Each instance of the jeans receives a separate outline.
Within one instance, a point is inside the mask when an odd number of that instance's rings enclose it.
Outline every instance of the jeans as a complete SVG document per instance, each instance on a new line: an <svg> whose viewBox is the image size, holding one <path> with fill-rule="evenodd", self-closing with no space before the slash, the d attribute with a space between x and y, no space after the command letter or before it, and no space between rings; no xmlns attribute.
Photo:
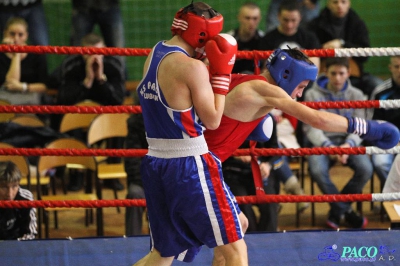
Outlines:
<svg viewBox="0 0 400 266"><path fill-rule="evenodd" d="M142 233L142 225L143 213L145 208L143 207L128 207L126 208L125 219L125 233L127 236L136 235L141 235ZM140 186L135 184L130 184L128 188L128 193L126 197L126 199L144 199L145 197L144 191L143 187Z"/></svg>
<svg viewBox="0 0 400 266"><path fill-rule="evenodd" d="M373 163L374 170L380 181L382 189L383 188L394 159L394 154L373 154L371 157L372 165Z"/></svg>
<svg viewBox="0 0 400 266"><path fill-rule="evenodd" d="M270 172L279 177L280 180L284 185L288 179L292 176L293 176L293 173L289 166L289 161L288 157L282 157L283 163L279 168L275 169L274 169Z"/></svg>
<svg viewBox="0 0 400 266"><path fill-rule="evenodd" d="M42 3L38 5L35 5L31 7L22 9L12 13L8 12L0 11L0 34L2 35L4 31L4 28L9 18L14 17L20 17L24 18L29 26L29 43L32 45L45 45L45 46L49 45L49 40L47 23Z"/></svg>
<svg viewBox="0 0 400 266"><path fill-rule="evenodd" d="M265 204L259 204L258 206L260 215L258 224L257 225L257 231L277 232L278 228L278 213L279 203L267 203ZM273 170L268 178L268 183L266 186L264 182L264 190L267 195L278 195L280 191L280 177L278 172L275 170Z"/></svg>
<svg viewBox="0 0 400 266"><path fill-rule="evenodd" d="M106 46L109 47L124 47L125 44L124 39L124 30L120 7L114 6L106 11L102 11L90 10L86 13L80 12L77 10L72 10L72 22L71 45L76 46L81 46L81 39L86 35L92 32L96 24L98 24Z"/></svg>
<svg viewBox="0 0 400 266"><path fill-rule="evenodd" d="M320 190L325 194L361 194L363 188L368 181L372 177L373 169L371 161L368 155L350 155L346 165L353 169L354 173L352 177L341 191L339 191L330 178L329 169L333 166L335 161L330 159L329 155L310 155L308 159L310 176L317 184ZM351 202L332 202L330 205L330 215L331 215L339 219L344 213L350 209Z"/></svg>

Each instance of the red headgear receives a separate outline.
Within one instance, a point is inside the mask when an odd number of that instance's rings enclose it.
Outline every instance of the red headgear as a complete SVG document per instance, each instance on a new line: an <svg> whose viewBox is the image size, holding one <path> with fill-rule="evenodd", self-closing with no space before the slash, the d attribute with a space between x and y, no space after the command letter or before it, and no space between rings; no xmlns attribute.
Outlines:
<svg viewBox="0 0 400 266"><path fill-rule="evenodd" d="M171 29L173 35L179 35L189 44L194 48L203 48L208 40L219 33L220 33L223 27L223 16L212 8L205 10L197 9L192 3L188 6L179 10L176 14L173 21ZM204 11L208 12L210 14L210 18L205 18L203 14Z"/></svg>

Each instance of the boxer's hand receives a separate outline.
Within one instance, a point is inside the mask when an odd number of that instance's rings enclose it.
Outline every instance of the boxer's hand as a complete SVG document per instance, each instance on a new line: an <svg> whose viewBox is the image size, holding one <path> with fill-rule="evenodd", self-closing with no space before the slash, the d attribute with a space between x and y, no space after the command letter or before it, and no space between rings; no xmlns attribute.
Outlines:
<svg viewBox="0 0 400 266"><path fill-rule="evenodd" d="M232 71L236 58L237 48L237 44L236 39L232 36L228 34L218 34L207 42L205 46L205 50L209 63L209 69L211 77L211 83L214 93L225 95L228 93L229 89L231 71Z"/></svg>
<svg viewBox="0 0 400 266"><path fill-rule="evenodd" d="M348 117L349 124L348 129L348 133L352 133L360 135L361 138L368 141L373 145L378 147L382 149L389 149L394 147L399 143L400 135L399 129L391 123L384 121L365 120L360 118L354 117Z"/></svg>

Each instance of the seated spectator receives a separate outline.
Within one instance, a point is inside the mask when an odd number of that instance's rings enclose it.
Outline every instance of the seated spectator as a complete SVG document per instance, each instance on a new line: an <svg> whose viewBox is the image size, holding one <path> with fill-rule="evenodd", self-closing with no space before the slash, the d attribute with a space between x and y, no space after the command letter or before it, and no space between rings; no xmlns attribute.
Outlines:
<svg viewBox="0 0 400 266"><path fill-rule="evenodd" d="M36 208L0 208L0 240L27 240L34 239L37 233L36 212ZM9 161L4 162L0 162L0 200L5 201L21 201L25 200L29 201L33 201L33 194L28 190L21 188L19 185L21 178L21 174L17 166L13 163Z"/></svg>
<svg viewBox="0 0 400 266"><path fill-rule="evenodd" d="M383 188L383 193L393 193L400 192L400 156L398 153L395 158L387 177L387 179Z"/></svg>
<svg viewBox="0 0 400 266"><path fill-rule="evenodd" d="M280 190L280 183L283 182L285 192L289 194L303 195L304 193L297 179L289 168L287 160L283 157L279 156L270 156L266 157L262 156L258 158L260 169L264 184L264 190L266 194L279 194ZM231 189L232 193L236 196L247 196L256 194L253 174L251 166L251 155L245 156L236 156L228 158L223 164L223 170L224 180ZM258 222L251 204L241 204L239 207L248 219L248 227L247 232L258 231L263 231L276 232L278 229L278 216L279 204L273 203L266 204L257 204L260 215ZM266 142L258 142L256 148L278 148L279 146L276 131L276 122L272 119L274 126L270 140ZM310 204L304 202L297 205L300 211L307 208ZM249 141L246 141L240 148L249 148Z"/></svg>
<svg viewBox="0 0 400 266"><path fill-rule="evenodd" d="M278 12L280 5L284 2L296 2L299 4L302 18L301 22L301 26L304 27L313 19L319 15L320 7L319 0L289 0L291 1L285 0L271 0L270 5L269 3L266 19L266 31L267 33L277 27L279 23L278 15L279 11Z"/></svg>
<svg viewBox="0 0 400 266"><path fill-rule="evenodd" d="M314 33L306 29L300 27L300 23L302 19L301 14L301 7L298 1L282 1L279 7L277 15L278 22L277 26L266 34L260 41L260 50L273 50L278 48L283 49L291 48L308 49L317 49L321 48L318 38L316 37ZM320 61L319 57L311 57L310 59L318 68Z"/></svg>
<svg viewBox="0 0 400 266"><path fill-rule="evenodd" d="M0 97L8 101L14 105L38 105L42 103L41 97L46 90L45 82L47 78L47 68L46 59L44 55L29 53L0 53L0 82L1 86L0 93ZM27 45L28 37L28 24L24 19L17 17L12 17L7 23L4 31L3 44L20 45Z"/></svg>
<svg viewBox="0 0 400 266"><path fill-rule="evenodd" d="M61 64L50 76L48 83L48 88L55 88L58 90L56 104L61 105L73 105L84 100L91 100L99 103L102 105L122 105L126 89L125 84L123 63L119 57L113 56L105 56L97 54L95 55L72 55L65 58ZM82 46L89 47L105 47L103 38L96 34L91 33L82 38ZM106 180L104 185L119 190L123 190L123 185L116 179L112 180ZM62 115L52 115L51 124L52 128L58 131ZM82 187L82 178L75 178L79 183L74 185L70 185L69 189L73 191L78 190ZM75 132L73 136L86 142L85 136L80 132ZM108 148L116 148L121 147L122 143L119 139L118 143ZM109 157L114 162L120 158Z"/></svg>
<svg viewBox="0 0 400 266"><path fill-rule="evenodd" d="M390 56L389 70L391 74L390 78L386 80L374 89L371 96L371 100L400 100L400 56ZM382 188L384 186L385 182L395 156L392 154L373 154L371 157L374 168L377 175L381 183ZM387 109L383 108L379 108L375 109L371 108L367 111L368 116L372 119L380 120L384 120L392 123L400 129L400 109L396 108L391 108Z"/></svg>
<svg viewBox="0 0 400 266"><path fill-rule="evenodd" d="M315 34L305 28L300 27L302 19L301 12L301 6L299 1L281 1L278 11L277 16L279 22L275 28L267 33L260 41L260 50L274 50L278 48L283 49L291 48L308 49L317 49L321 48L319 41ZM293 128L297 139L296 143L302 145L304 137L302 133L302 122L297 121L293 116L291 121L297 126ZM320 63L320 57L310 57L310 59L319 69ZM278 120L278 132L280 132L280 128L284 125L291 126L285 123L281 123L281 120ZM296 99L302 102L304 93ZM313 82L309 82L308 86L305 89L305 91L311 87ZM287 134L287 130L283 131ZM287 114L283 114L284 117ZM286 146L288 148L292 148L287 146Z"/></svg>
<svg viewBox="0 0 400 266"><path fill-rule="evenodd" d="M261 18L261 12L260 8L256 3L252 2L246 2L241 5L237 18L239 23L239 27L235 29L228 32L227 33L233 36L237 41L239 51L248 51L257 50L259 46L259 42L261 38L264 34L264 32L258 28L259 23ZM241 59L237 59L233 68L232 73L254 73L255 63L254 65L254 60Z"/></svg>
<svg viewBox="0 0 400 266"><path fill-rule="evenodd" d="M309 172L311 177L317 184L323 194L361 194L364 186L372 176L373 172L372 165L368 155L312 155L308 157ZM348 101L365 100L362 91L352 86L349 79L349 63L348 58L328 58L326 61L326 75L320 76L310 89L305 93L305 101ZM316 147L335 147L346 148L359 146L362 141L359 135L348 133L339 133L327 132L304 124L304 129L307 139L311 146ZM351 202L331 202L327 221L327 225L334 229L339 229L342 216L351 228L365 228L368 222L366 218L356 213L351 207ZM340 192L330 178L329 170L336 162L340 163L351 168L354 172L352 177ZM325 111L339 114L347 117L352 116L362 118L366 117L364 109L328 109Z"/></svg>
<svg viewBox="0 0 400 266"><path fill-rule="evenodd" d="M310 22L308 28L316 34L324 49L349 48L366 48L370 47L369 33L366 24L352 8L350 0L327 0L326 8L322 9L319 16ZM364 71L364 65L368 59L368 57L354 57L350 60L351 68L351 74L350 78L352 83L355 87L360 88L367 97L369 97L373 89L383 81L378 78ZM322 63L321 70L323 71L324 68Z"/></svg>
<svg viewBox="0 0 400 266"><path fill-rule="evenodd" d="M145 196L140 172L141 158L139 157L126 157L124 160L124 165L127 176L127 199L145 199ZM128 133L126 138L125 147L128 149L147 149L148 145L145 132L142 114L132 114L127 121L128 129ZM134 235L142 235L143 215L145 207L127 207L125 217L125 233L127 236ZM134 104L138 104L137 94L133 93Z"/></svg>

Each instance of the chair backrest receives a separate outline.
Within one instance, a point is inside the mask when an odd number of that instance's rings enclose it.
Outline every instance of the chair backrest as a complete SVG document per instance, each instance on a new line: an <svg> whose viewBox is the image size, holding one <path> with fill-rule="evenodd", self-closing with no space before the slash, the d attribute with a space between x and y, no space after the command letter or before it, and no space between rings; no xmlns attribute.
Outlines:
<svg viewBox="0 0 400 266"><path fill-rule="evenodd" d="M34 115L17 115L10 119L9 122L17 123L18 124L23 126L42 127L46 126L45 123L36 116Z"/></svg>
<svg viewBox="0 0 400 266"><path fill-rule="evenodd" d="M92 122L89 127L88 132L87 139L89 147L99 141L115 137L126 137L128 132L127 125L127 119L129 118L129 114L125 113L114 114L105 114L101 114L96 117Z"/></svg>
<svg viewBox="0 0 400 266"><path fill-rule="evenodd" d="M38 162L37 170L38 168L38 173L42 173L47 170L52 168L69 165L69 164L78 165L85 169L89 169L95 171L97 170L97 164L93 156L40 156ZM72 149L70 148L79 149L86 149L88 148L83 142L73 138L61 138L48 143L45 148L52 149Z"/></svg>
<svg viewBox="0 0 400 266"><path fill-rule="evenodd" d="M16 115L13 113L0 113L0 122L5 122L10 121L8 120ZM0 105L10 105L12 104L8 101L3 99L0 99Z"/></svg>
<svg viewBox="0 0 400 266"><path fill-rule="evenodd" d="M84 114L70 113L66 113L68 114L64 114L63 118L62 118L59 131L62 133L65 133L72 130L77 129L87 129L93 120L99 114ZM86 100L76 104L76 106L100 106L100 104L96 102L90 100Z"/></svg>
<svg viewBox="0 0 400 266"><path fill-rule="evenodd" d="M29 163L26 157L25 156L15 155L0 155L0 161L11 161L15 164L16 164L19 169L21 173L22 177L27 177L27 179L30 175ZM2 142L0 142L0 148L14 148L12 145Z"/></svg>

